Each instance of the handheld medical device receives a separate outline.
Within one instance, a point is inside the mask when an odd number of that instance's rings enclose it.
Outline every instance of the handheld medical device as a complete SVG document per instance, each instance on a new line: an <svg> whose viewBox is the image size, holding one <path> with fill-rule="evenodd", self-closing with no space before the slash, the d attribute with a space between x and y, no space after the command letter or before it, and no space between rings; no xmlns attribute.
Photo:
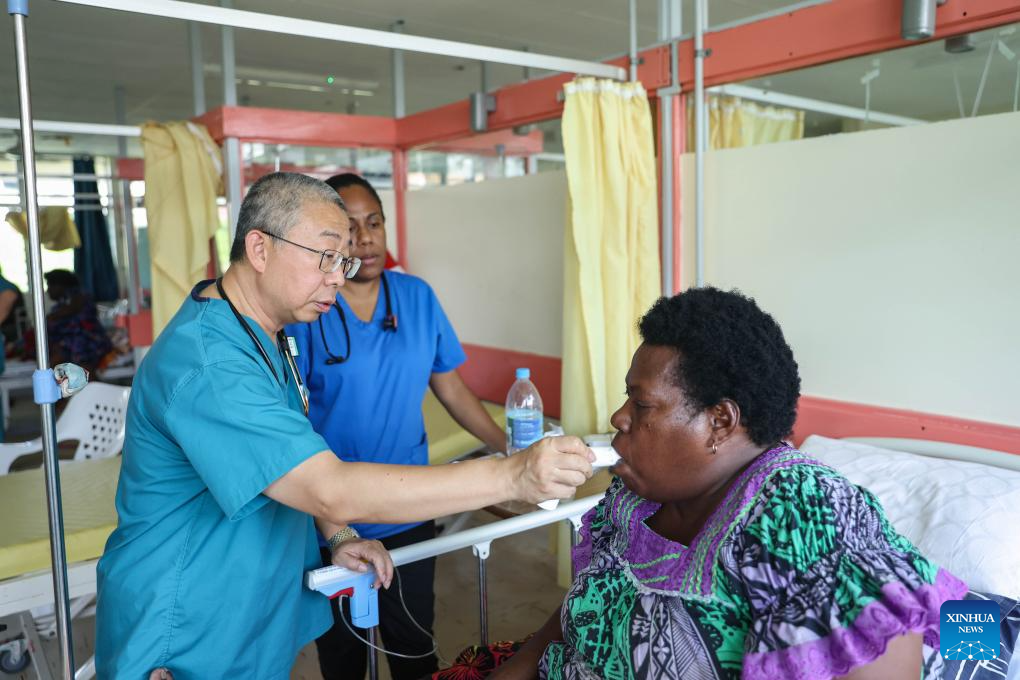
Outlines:
<svg viewBox="0 0 1020 680"><path fill-rule="evenodd" d="M369 566L365 572L359 573L350 572L341 578L331 579L327 585L318 584L312 571L306 575L306 586L332 599L345 597L349 598L350 624L344 616L342 606L340 618L352 636L373 650L392 656L408 659L421 659L440 652L438 642L434 636L414 619L405 602L399 570L394 570L398 595L403 609L409 620L415 627L432 641L432 646L428 651L418 654L406 654L388 650L376 645L370 640L364 638L353 629L352 625L365 630L375 628L379 623L378 592L373 586L376 577L374 569Z"/></svg>
<svg viewBox="0 0 1020 680"><path fill-rule="evenodd" d="M611 441L612 435L590 435L583 438L586 445L592 450L595 455L595 460L592 464L593 469L598 470L612 467L620 460L620 456L612 446ZM559 499L552 499L538 503L539 507L546 510L552 510L558 507Z"/></svg>
<svg viewBox="0 0 1020 680"><path fill-rule="evenodd" d="M379 623L378 590L372 587L376 577L374 570L370 569L365 572L359 573L353 573L347 578L314 589L332 599L347 596L350 601L350 610L352 623L356 626L363 629L375 628Z"/></svg>

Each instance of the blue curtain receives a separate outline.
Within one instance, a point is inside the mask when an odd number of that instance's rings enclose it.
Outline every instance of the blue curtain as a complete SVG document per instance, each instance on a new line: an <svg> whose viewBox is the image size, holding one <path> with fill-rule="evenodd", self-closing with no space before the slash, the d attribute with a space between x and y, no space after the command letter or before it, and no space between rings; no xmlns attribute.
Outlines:
<svg viewBox="0 0 1020 680"><path fill-rule="evenodd" d="M117 300L120 296L116 267L114 265L105 215L99 208L98 188L96 180L74 180L74 219L83 245L74 252L74 268L84 290L90 292L95 300L101 301ZM95 174L95 164L93 159L88 157L73 159L73 170L75 174ZM89 194L97 197L80 198L80 194Z"/></svg>

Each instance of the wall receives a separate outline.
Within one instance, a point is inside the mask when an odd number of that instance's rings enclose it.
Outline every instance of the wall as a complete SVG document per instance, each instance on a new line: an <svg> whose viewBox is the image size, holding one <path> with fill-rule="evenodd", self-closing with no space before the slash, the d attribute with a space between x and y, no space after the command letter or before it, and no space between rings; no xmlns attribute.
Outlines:
<svg viewBox="0 0 1020 680"><path fill-rule="evenodd" d="M706 158L706 282L725 288L736 287L753 296L780 321L800 363L804 394L1020 426L1020 114L1005 114L906 128L887 129L712 153ZM685 284L694 279L693 158L685 158L684 215Z"/></svg>
<svg viewBox="0 0 1020 680"><path fill-rule="evenodd" d="M407 193L409 271L427 280L435 289L462 342L559 357L562 350L562 266L567 187L564 172L547 172L528 176L418 190Z"/></svg>
<svg viewBox="0 0 1020 680"><path fill-rule="evenodd" d="M501 403L513 381L514 368L527 365L543 398L546 413L554 418L560 415L560 357L562 352L563 252L567 189L565 174L560 171L470 184L424 189L407 193L408 235L408 270L432 284L469 357L459 373L481 398Z"/></svg>

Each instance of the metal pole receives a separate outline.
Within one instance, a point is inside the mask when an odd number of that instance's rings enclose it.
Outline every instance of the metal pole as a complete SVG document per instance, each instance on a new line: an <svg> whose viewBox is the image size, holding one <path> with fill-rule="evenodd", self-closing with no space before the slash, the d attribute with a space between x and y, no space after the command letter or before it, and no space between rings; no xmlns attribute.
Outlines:
<svg viewBox="0 0 1020 680"><path fill-rule="evenodd" d="M403 50L392 50L392 65L394 108L394 117L399 119L406 115L405 98L404 63ZM403 33L404 20L398 20L391 25L393 32Z"/></svg>
<svg viewBox="0 0 1020 680"><path fill-rule="evenodd" d="M660 143L661 165L661 232L662 294L667 297L673 295L673 259L672 254L674 250L673 233L674 218L673 211L673 194L674 186L672 110L674 94L659 97Z"/></svg>
<svg viewBox="0 0 1020 680"><path fill-rule="evenodd" d="M695 0L695 171L695 214L696 250L696 286L704 286L704 159L706 148L706 119L704 83L704 60L706 56L704 45L704 31L707 21L707 8L704 0Z"/></svg>
<svg viewBox="0 0 1020 680"><path fill-rule="evenodd" d="M129 126L83 123L59 121L33 120L33 129L38 132L51 132L77 134L88 134L117 136L121 135L135 137L140 136L141 132L140 128L136 126ZM20 130L20 120L12 118L0 118L0 129ZM55 155L64 156L74 156L66 153L56 154L50 152L42 155L47 156Z"/></svg>
<svg viewBox="0 0 1020 680"><path fill-rule="evenodd" d="M487 63L483 61L484 62L480 62L480 91L484 94L488 92L489 85L488 80L488 67Z"/></svg>
<svg viewBox="0 0 1020 680"><path fill-rule="evenodd" d="M120 206L121 222L124 232L125 244L127 288L130 314L137 314L140 309L140 291L141 287L138 262L137 239L133 222L133 201L131 195L129 180L114 180L113 184L116 194L116 203ZM126 124L125 90L121 85L115 88L115 121L121 125ZM126 137L117 137L118 158L126 158L128 153ZM116 176L116 162L112 171Z"/></svg>
<svg viewBox="0 0 1020 680"><path fill-rule="evenodd" d="M397 35L391 31L367 29L270 14L232 9L194 2L182 2L178 0L58 0L66 3L207 23L363 45L374 47L427 53L467 60L482 60L516 66L527 66L538 69L622 80L626 77L626 69L614 65L438 39L409 35Z"/></svg>
<svg viewBox="0 0 1020 680"><path fill-rule="evenodd" d="M378 676L378 657L376 648L378 645L378 627L373 627L368 630L368 640L372 646L368 650L368 674L369 680L377 680Z"/></svg>
<svg viewBox="0 0 1020 680"><path fill-rule="evenodd" d="M674 255L675 249L674 234L677 217L674 207L674 198L679 170L676 166L674 152L674 135L679 133L674 127L673 112L676 98L680 95L677 40L681 37L680 22L681 5L679 0L659 0L658 34L661 41L670 41L670 56L671 86L659 90L660 107L659 112L661 135L660 144L661 166L661 236L662 288L663 295L670 296L674 294Z"/></svg>
<svg viewBox="0 0 1020 680"><path fill-rule="evenodd" d="M484 647L487 646L489 637L488 620L487 579L487 572L486 567L491 543L487 542L483 544L478 544L473 546L473 552L478 559L479 595L480 644Z"/></svg>
<svg viewBox="0 0 1020 680"><path fill-rule="evenodd" d="M224 164L225 168L230 238L232 243L235 234L241 200L240 157L239 139L227 136L224 140ZM222 45L224 106L237 106L235 66L235 54L233 28L225 25L222 29ZM220 0L220 6L227 8L231 7L231 0Z"/></svg>
<svg viewBox="0 0 1020 680"><path fill-rule="evenodd" d="M200 23L189 22L189 40L193 96L193 112L196 117L205 113L207 109L205 93L203 48Z"/></svg>
<svg viewBox="0 0 1020 680"><path fill-rule="evenodd" d="M34 143L30 94L25 22L28 12L28 0L8 0L8 11L13 18L21 129L22 157L24 162L27 218L29 230L29 259L36 327L37 374L48 371L49 352L43 295L41 249ZM65 550L55 426L54 408L52 403L40 403L44 452L44 470L46 486L58 642L61 652L61 676L67 680L72 680L74 673L73 649L71 637L66 555Z"/></svg>
<svg viewBox="0 0 1020 680"><path fill-rule="evenodd" d="M638 62L637 53L637 0L629 0L629 78L630 82L636 82Z"/></svg>

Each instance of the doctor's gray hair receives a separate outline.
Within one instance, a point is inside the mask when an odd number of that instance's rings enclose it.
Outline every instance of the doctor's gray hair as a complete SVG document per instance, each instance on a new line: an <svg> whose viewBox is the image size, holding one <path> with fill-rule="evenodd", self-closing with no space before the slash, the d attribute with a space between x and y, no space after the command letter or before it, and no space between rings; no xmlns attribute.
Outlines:
<svg viewBox="0 0 1020 680"><path fill-rule="evenodd" d="M299 173L275 172L262 177L251 186L240 207L237 227L230 254L230 262L242 262L246 255L245 238L252 229L284 237L299 220L302 210L311 202L321 202L335 205L346 213L346 207L336 191L320 180Z"/></svg>

